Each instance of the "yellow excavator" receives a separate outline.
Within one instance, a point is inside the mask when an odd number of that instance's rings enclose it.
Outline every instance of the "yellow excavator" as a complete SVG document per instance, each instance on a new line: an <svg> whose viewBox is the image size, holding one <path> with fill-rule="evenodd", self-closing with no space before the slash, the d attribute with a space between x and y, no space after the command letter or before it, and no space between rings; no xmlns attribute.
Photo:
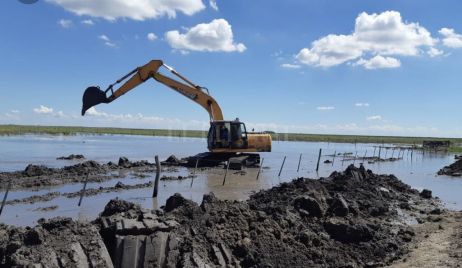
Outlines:
<svg viewBox="0 0 462 268"><path fill-rule="evenodd" d="M210 128L208 132L208 146L209 152L200 154L188 159L191 164L199 159L201 166L211 165L217 161L229 161L230 157L236 159L249 165L258 164L260 161L260 156L254 152L270 152L272 140L270 135L265 133L260 133L248 132L244 123L238 119L230 121L224 120L221 108L214 98L210 94L207 88L196 85L160 60L153 60L145 65L137 68L133 70L112 84L104 91L95 86L88 87L85 91L83 97L82 116L92 107L101 103L110 103L141 84L152 78L179 93L203 107L208 113L210 117ZM160 67L164 67L184 82L181 82L164 75L159 72ZM128 80L118 88L114 89L117 84L121 83L126 80Z"/></svg>

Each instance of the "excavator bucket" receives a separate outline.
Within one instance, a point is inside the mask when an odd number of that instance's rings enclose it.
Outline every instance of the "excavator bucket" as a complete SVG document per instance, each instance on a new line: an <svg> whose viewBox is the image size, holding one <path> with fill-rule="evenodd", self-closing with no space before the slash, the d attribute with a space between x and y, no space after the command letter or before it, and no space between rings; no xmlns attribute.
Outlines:
<svg viewBox="0 0 462 268"><path fill-rule="evenodd" d="M101 103L108 103L111 101L106 97L106 93L98 88L100 87L91 86L93 87L89 87L84 91L82 102L83 100L82 113L81 111L82 116L84 115L86 111L92 107Z"/></svg>

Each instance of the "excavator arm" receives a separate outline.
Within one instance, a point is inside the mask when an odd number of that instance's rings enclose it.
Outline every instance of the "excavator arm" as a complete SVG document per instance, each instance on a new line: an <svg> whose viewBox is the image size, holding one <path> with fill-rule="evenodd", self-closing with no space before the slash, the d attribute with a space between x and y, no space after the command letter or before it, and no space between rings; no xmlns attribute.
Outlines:
<svg viewBox="0 0 462 268"><path fill-rule="evenodd" d="M83 96L82 116L90 108L101 103L109 103L113 101L146 81L150 78L152 78L195 102L203 107L209 114L211 121L223 120L222 110L214 98L204 91L205 88L196 85L160 60L153 60L141 67L135 69L112 84L104 91L100 90L99 87L91 87L87 88ZM177 81L158 72L160 67L165 67L173 74L182 80L184 83ZM128 80L116 90L114 90L114 86L126 80L127 78ZM107 97L109 91L111 95Z"/></svg>

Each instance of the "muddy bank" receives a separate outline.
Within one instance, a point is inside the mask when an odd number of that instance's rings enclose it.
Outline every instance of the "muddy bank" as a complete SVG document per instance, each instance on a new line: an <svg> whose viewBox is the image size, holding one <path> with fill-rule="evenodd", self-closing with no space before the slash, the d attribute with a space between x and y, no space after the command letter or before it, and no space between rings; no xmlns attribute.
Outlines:
<svg viewBox="0 0 462 268"><path fill-rule="evenodd" d="M39 202L47 202L59 197L63 196L69 198L74 198L82 196L82 190L75 192L64 193L58 192L51 192L46 194L40 195L35 195L28 197L20 199L15 199L7 201L6 202L7 205L25 204L33 204ZM151 181L149 182L131 185L127 185L121 182L117 182L114 186L106 187L92 188L86 189L84 195L85 197L98 195L104 193L118 192L128 190L139 189L153 187L153 182Z"/></svg>
<svg viewBox="0 0 462 268"><path fill-rule="evenodd" d="M462 176L462 159L460 159L458 160L452 164L441 169L436 173L439 175L445 175L458 177Z"/></svg>
<svg viewBox="0 0 462 268"><path fill-rule="evenodd" d="M98 260L107 260L107 253L99 247L103 241L115 267L202 267L211 266L260 267L351 267L384 266L397 260L409 252L411 246L417 235L415 230L407 224L410 218L423 223L432 222L443 215L438 200L431 197L429 191L420 193L391 175L377 175L366 169L350 166L343 172L334 172L327 178L316 180L300 178L271 189L258 192L244 202L219 200L212 194L205 195L200 205L177 194L169 198L163 210L145 210L132 203L120 200L111 200L93 225L84 225L70 221L64 229L82 228L81 247L75 250L79 254L68 252L74 248L66 247L68 256L75 256L75 263L89 259L85 242L88 228L97 226L99 234L89 231L94 236L95 254L103 254ZM31 259L37 252L48 249L30 246L25 240L8 238L0 242L0 264L15 264L18 259L31 263L43 263L48 259ZM0 226L0 232L15 233L17 228ZM55 236L55 245L68 239L64 236ZM41 222L36 228L44 228Z"/></svg>
<svg viewBox="0 0 462 268"><path fill-rule="evenodd" d="M41 165L28 165L23 171L9 172L0 172L0 190L5 190L9 181L13 182L12 183L11 189L36 188L53 186L71 183L77 183L84 182L88 178L88 182L102 182L115 177L111 173L122 171L132 171L141 174L155 171L155 164L145 160L133 162L122 156L117 163L110 162L103 164L91 160L61 168L52 168Z"/></svg>
<svg viewBox="0 0 462 268"><path fill-rule="evenodd" d="M82 155L80 154L72 154L68 156L62 156L55 159L59 160L82 160L86 158Z"/></svg>

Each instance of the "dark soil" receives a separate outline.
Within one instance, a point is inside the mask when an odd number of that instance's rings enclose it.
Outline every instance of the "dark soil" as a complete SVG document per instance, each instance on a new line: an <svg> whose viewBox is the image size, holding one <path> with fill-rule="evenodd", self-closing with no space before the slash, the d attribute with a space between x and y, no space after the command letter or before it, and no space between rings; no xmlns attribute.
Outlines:
<svg viewBox="0 0 462 268"><path fill-rule="evenodd" d="M37 226L33 228L23 228L7 226L0 224L0 267L113 267L107 250L98 232L96 226L88 223L78 223L68 218L62 218L58 217L50 220L41 220Z"/></svg>
<svg viewBox="0 0 462 268"><path fill-rule="evenodd" d="M428 214L438 206L438 202L433 199L423 199L419 192L402 183L395 176L377 175L364 169L351 166L341 173L335 172L328 178L314 180L301 178L255 194L246 202L218 200L213 194L205 195L200 206L176 194L168 199L163 211L143 211L138 207L126 210L128 205L124 204L124 210L118 213L106 213L96 221L111 252L116 266L128 259L137 268L136 263L174 267L234 266L251 267L349 267L384 266L399 258L408 251L408 243L413 240L414 231L402 221L397 211L418 214ZM136 243L130 245L141 248L141 257L134 257L124 251L127 246L123 243ZM152 253L149 248L151 243L155 245L155 249Z"/></svg>
<svg viewBox="0 0 462 268"><path fill-rule="evenodd" d="M459 177L462 176L462 159L459 159L454 163L439 170L437 174L440 175L446 175Z"/></svg>
<svg viewBox="0 0 462 268"><path fill-rule="evenodd" d="M205 195L200 205L184 198L179 193L171 196L162 210L145 210L132 203L120 200L111 200L101 215L92 225L78 223L61 218L40 222L39 226L32 229L17 228L0 225L0 266L23 265L40 263L46 266L62 260L64 264L58 263L57 267L74 266L93 257L96 263L108 262L108 255L101 243L103 239L115 267L214 267L219 266L248 267L372 267L388 265L406 254L415 237L414 229L407 225L402 215L415 215L424 221L436 221L443 216L438 214L439 202L433 198L425 198L416 190L412 189L392 175L377 175L361 167L350 166L343 172L333 172L330 177L317 180L301 178L255 194L246 201L220 201L212 194ZM101 231L97 234L95 225Z"/></svg>
<svg viewBox="0 0 462 268"><path fill-rule="evenodd" d="M47 187L71 183L78 183L83 182L88 178L88 182L101 182L112 178L110 172L125 170L129 170L137 172L139 174L155 171L155 164L144 160L133 162L124 157L120 157L118 165L112 162L105 164L101 164L92 160L61 168L51 168L40 165L28 165L23 171L9 172L0 172L0 190L4 190L4 189L10 180L12 182L11 189L35 188Z"/></svg>
<svg viewBox="0 0 462 268"><path fill-rule="evenodd" d="M59 160L82 160L86 158L82 155L80 154L72 154L68 156L62 156L55 159Z"/></svg>

